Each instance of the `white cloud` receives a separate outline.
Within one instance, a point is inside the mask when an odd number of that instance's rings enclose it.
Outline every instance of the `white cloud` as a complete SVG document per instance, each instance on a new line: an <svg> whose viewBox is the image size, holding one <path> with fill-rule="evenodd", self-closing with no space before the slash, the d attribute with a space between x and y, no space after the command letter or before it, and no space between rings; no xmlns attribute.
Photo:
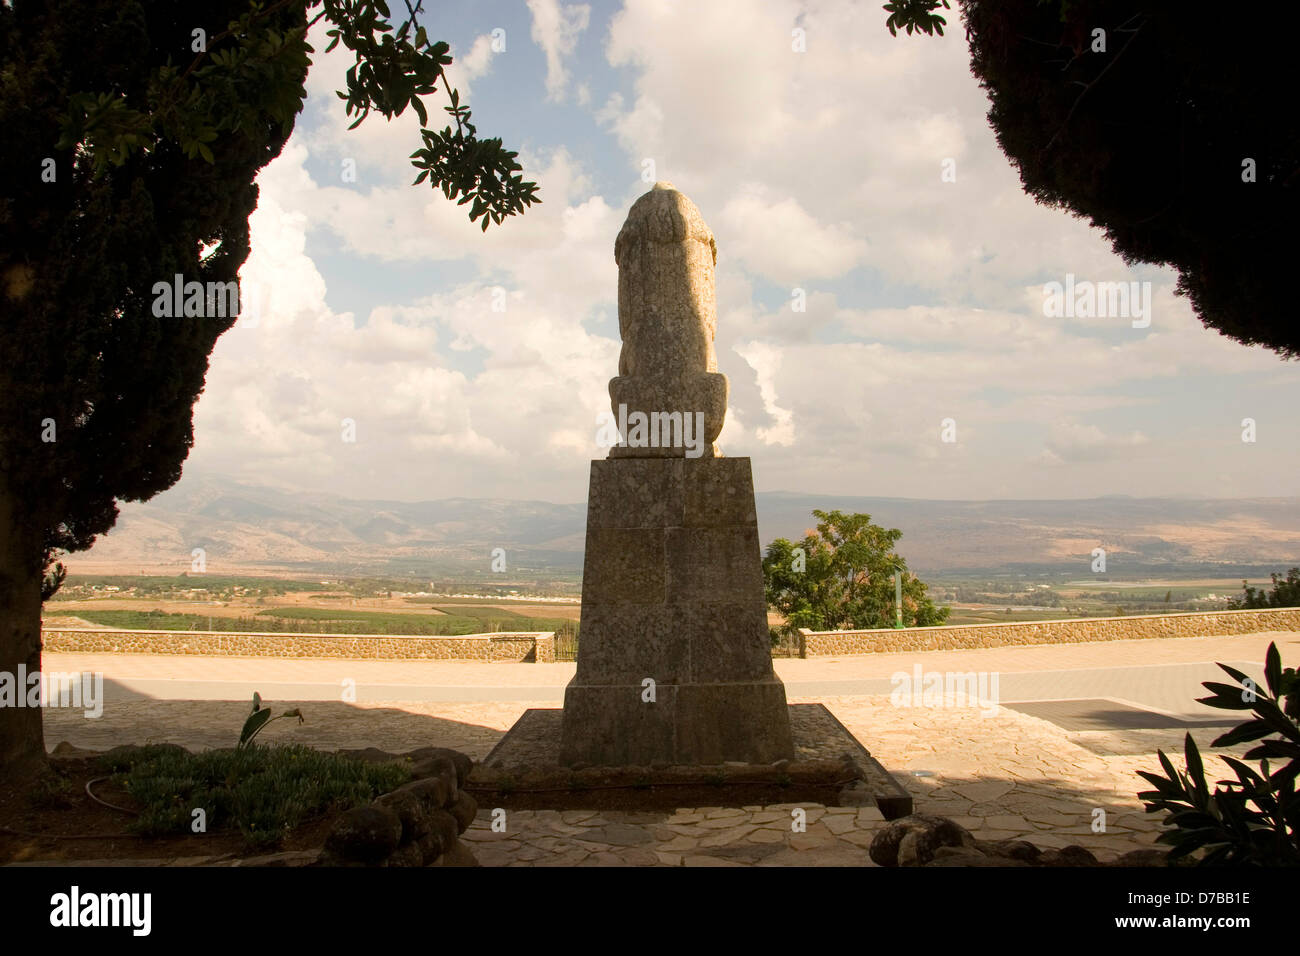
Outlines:
<svg viewBox="0 0 1300 956"><path fill-rule="evenodd" d="M756 428L756 438L768 445L790 446L794 443L795 430L792 412L778 404L776 379L780 369L781 352L769 344L758 342L752 342L743 347L737 345L735 349L754 371L764 410L774 424L768 427Z"/></svg>
<svg viewBox="0 0 1300 956"><path fill-rule="evenodd" d="M526 0L532 19L531 37L545 54L547 64L546 87L548 100L562 100L568 81L568 73L563 60L574 52L579 35L589 26L591 7L587 4L576 4L564 5L555 0Z"/></svg>
<svg viewBox="0 0 1300 956"><path fill-rule="evenodd" d="M602 97L586 139L506 136L545 201L486 234L428 186L412 188L408 155L419 141L409 116L390 126L375 116L351 133L334 92L350 59L311 72L309 110L282 156L264 170L245 285L267 292L262 324L223 336L196 414L196 462L262 482L310 484L350 494L410 498L498 495L579 500L595 448L596 414L609 408L607 382L616 370L614 238L632 201L649 187L637 178L644 157L697 203L719 244L717 355L732 388L722 444L726 454L753 454L760 488L945 498L1086 496L1109 493L1281 494L1300 470L1300 452L1270 416L1294 401L1296 381L1272 354L1242 347L1201 327L1166 269L1144 269L1154 291L1151 327L1133 330L1128 320L1047 318L1041 286L1068 273L1098 282L1137 278L1088 225L1029 201L986 124L987 101L971 76L957 24L944 39L893 38L850 3L721 0L691 4L628 0L610 22L605 51L611 70L576 82L567 69L589 17L585 7L530 3L534 37L548 59L546 91L513 74L521 117L573 87L579 103ZM490 71L523 70L523 58L495 57L480 36L457 60L454 80L463 90ZM335 236L348 257L335 276L307 255L307 237ZM355 315L331 311L326 294L335 283L366 284L373 289ZM386 278L426 264L458 277L389 293ZM343 156L356 156L364 172L353 185L332 173ZM1242 444L1237 423L1247 414L1260 420L1260 443ZM809 52L790 52L790 28L802 10ZM806 313L771 297L798 285L808 292ZM357 444L339 441L344 416L357 420ZM940 442L940 421L957 421L958 442ZM503 114L483 131L510 131L519 116ZM947 158L955 161L956 183L940 179ZM491 310L497 286L505 291L505 312Z"/></svg>
<svg viewBox="0 0 1300 956"><path fill-rule="evenodd" d="M854 237L852 226L846 223L823 225L810 216L794 197L772 199L762 185L743 189L722 209L719 220L726 234L733 237L729 252L749 270L774 282L791 284L840 276L867 259L868 243Z"/></svg>
<svg viewBox="0 0 1300 956"><path fill-rule="evenodd" d="M1148 437L1137 430L1125 435L1108 435L1097 426L1068 422L1061 422L1052 426L1043 455L1043 460L1051 464L1065 464L1084 461L1095 461L1131 456L1135 450L1150 443Z"/></svg>

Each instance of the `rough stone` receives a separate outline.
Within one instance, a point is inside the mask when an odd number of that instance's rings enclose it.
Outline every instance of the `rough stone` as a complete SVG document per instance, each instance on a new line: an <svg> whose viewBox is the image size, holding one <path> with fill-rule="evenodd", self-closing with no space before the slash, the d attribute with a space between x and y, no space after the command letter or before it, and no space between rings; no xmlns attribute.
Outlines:
<svg viewBox="0 0 1300 956"><path fill-rule="evenodd" d="M384 861L384 866L391 867L421 867L427 864L424 851L417 841L397 847Z"/></svg>
<svg viewBox="0 0 1300 956"><path fill-rule="evenodd" d="M409 790L400 789L381 796L374 801L374 805L385 808L396 814L402 824L401 842L405 844L416 841L430 830L429 812L424 803L417 794Z"/></svg>
<svg viewBox="0 0 1300 956"><path fill-rule="evenodd" d="M438 857L432 865L441 866L470 867L476 867L480 865L474 854L467 845L458 842L445 853Z"/></svg>
<svg viewBox="0 0 1300 956"><path fill-rule="evenodd" d="M1038 865L1053 867L1066 867L1095 866L1099 865L1095 855L1086 849L1076 845L1070 845L1058 850L1050 849L1042 853L1037 859Z"/></svg>
<svg viewBox="0 0 1300 956"><path fill-rule="evenodd" d="M325 841L326 852L343 860L374 864L380 863L398 847L403 835L403 823L392 809L373 805L353 808L339 816Z"/></svg>
<svg viewBox="0 0 1300 956"><path fill-rule="evenodd" d="M1169 865L1167 851L1162 849L1145 848L1130 851L1122 854L1114 861L1114 865L1124 867L1161 867Z"/></svg>
<svg viewBox="0 0 1300 956"><path fill-rule="evenodd" d="M459 823L451 814L443 810L436 810L429 813L430 827L430 837L434 838L439 852L435 856L449 851L458 843ZM426 838L426 854L433 845L433 840Z"/></svg>
<svg viewBox="0 0 1300 956"><path fill-rule="evenodd" d="M455 790L450 784L454 777L440 773L436 776L429 776L414 780L398 788L394 793L410 793L418 799L427 811L444 808L455 799Z"/></svg>
<svg viewBox="0 0 1300 956"><path fill-rule="evenodd" d="M967 830L946 818L918 814L914 814L892 822L874 836L870 848L871 860L881 866L910 866L923 865L933 860L935 850L941 846L975 848L975 840Z"/></svg>
<svg viewBox="0 0 1300 956"><path fill-rule="evenodd" d="M477 813L477 802L467 793L461 792L454 803L447 807L447 811L456 821L458 825L458 832L463 833L467 830L474 820Z"/></svg>

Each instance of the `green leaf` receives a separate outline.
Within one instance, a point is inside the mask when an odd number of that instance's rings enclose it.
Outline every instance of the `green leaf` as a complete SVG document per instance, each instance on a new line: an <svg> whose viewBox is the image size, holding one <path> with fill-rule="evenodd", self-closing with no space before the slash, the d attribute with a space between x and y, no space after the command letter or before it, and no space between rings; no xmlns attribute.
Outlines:
<svg viewBox="0 0 1300 956"><path fill-rule="evenodd" d="M1271 642L1266 653L1265 668L1265 676L1270 693L1275 697L1281 694L1282 672L1280 657L1276 644Z"/></svg>
<svg viewBox="0 0 1300 956"><path fill-rule="evenodd" d="M1272 728L1267 722L1255 719L1245 722L1218 737L1212 742L1211 746L1216 748L1229 746L1258 739L1268 734Z"/></svg>
<svg viewBox="0 0 1300 956"><path fill-rule="evenodd" d="M244 724L239 741L239 746L244 746L271 718L271 711L267 709L262 709L251 714Z"/></svg>
<svg viewBox="0 0 1300 956"><path fill-rule="evenodd" d="M1196 698L1198 702L1217 709L1246 710L1252 709L1254 703L1243 701L1243 687L1215 682L1203 682L1203 686L1214 692L1214 696L1202 698Z"/></svg>

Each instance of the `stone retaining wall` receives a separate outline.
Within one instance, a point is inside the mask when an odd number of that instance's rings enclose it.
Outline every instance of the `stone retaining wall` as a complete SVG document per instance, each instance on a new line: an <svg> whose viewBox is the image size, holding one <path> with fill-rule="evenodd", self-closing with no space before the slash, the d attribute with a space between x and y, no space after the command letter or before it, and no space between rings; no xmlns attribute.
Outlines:
<svg viewBox="0 0 1300 956"><path fill-rule="evenodd" d="M453 636L412 636L144 630L82 629L58 628L42 631L43 649L50 652L121 653L293 658L403 659L501 661L554 663L554 632L514 632Z"/></svg>
<svg viewBox="0 0 1300 956"><path fill-rule="evenodd" d="M1279 609L1202 612L1047 621L999 623L913 628L815 632L800 628L800 657L809 657L1039 644L1058 644L1118 640L1214 636L1273 631L1300 631L1300 607Z"/></svg>

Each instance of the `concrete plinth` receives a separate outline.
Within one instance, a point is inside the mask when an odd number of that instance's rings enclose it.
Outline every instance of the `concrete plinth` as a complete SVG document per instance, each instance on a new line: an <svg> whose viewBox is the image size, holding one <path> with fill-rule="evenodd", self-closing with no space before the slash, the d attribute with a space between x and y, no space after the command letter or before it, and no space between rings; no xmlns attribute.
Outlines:
<svg viewBox="0 0 1300 956"><path fill-rule="evenodd" d="M794 756L784 688L772 667L750 462L749 458L613 458L592 462L577 673L566 689L559 758L562 765L716 764L731 761L767 763Z"/></svg>

